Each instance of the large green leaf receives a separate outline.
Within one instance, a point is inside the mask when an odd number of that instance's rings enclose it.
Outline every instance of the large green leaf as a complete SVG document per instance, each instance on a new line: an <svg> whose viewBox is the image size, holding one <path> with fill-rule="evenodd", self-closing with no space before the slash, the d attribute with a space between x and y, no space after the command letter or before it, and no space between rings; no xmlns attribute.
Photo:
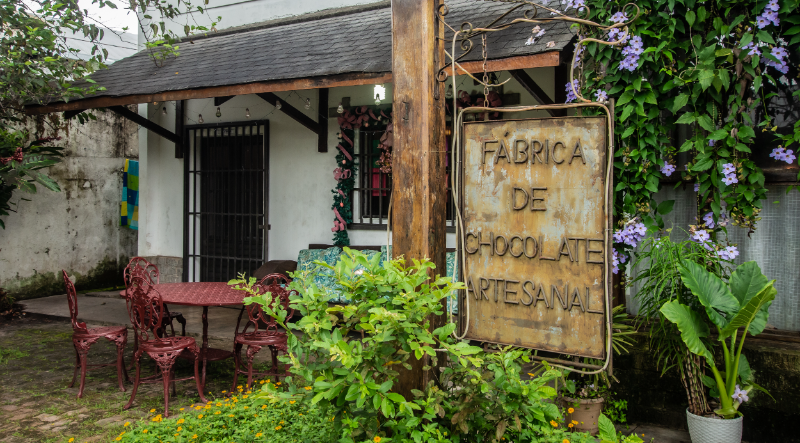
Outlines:
<svg viewBox="0 0 800 443"><path fill-rule="evenodd" d="M758 312L753 320L750 324L748 328L748 332L752 335L757 335L761 333L767 325L769 314L769 308L773 302L771 301L765 303Z"/></svg>
<svg viewBox="0 0 800 443"><path fill-rule="evenodd" d="M601 413L598 420L599 436L602 441L617 442L616 429L612 421L607 417Z"/></svg>
<svg viewBox="0 0 800 443"><path fill-rule="evenodd" d="M681 304L678 301L674 300L664 304L661 308L660 311L667 319L676 324L681 333L681 338L691 352L705 358L713 365L713 356L710 351L706 348L701 339L708 336L709 331L708 327L702 320L700 315L686 306Z"/></svg>
<svg viewBox="0 0 800 443"><path fill-rule="evenodd" d="M741 306L743 306L764 287L768 283L768 279L763 274L758 265L755 261L750 261L739 265L730 277L730 290Z"/></svg>
<svg viewBox="0 0 800 443"><path fill-rule="evenodd" d="M738 301L731 293L728 287L721 279L698 264L690 261L686 261L678 267L683 282L699 300L705 308L710 320L721 329L728 325L728 321L725 316L721 315L718 311L728 314L728 318L739 311L740 306Z"/></svg>
<svg viewBox="0 0 800 443"><path fill-rule="evenodd" d="M765 304L774 300L777 293L773 285L776 280L772 280L747 302L731 320L726 327L721 329L719 339L722 340L732 335L739 327L749 327L760 311Z"/></svg>

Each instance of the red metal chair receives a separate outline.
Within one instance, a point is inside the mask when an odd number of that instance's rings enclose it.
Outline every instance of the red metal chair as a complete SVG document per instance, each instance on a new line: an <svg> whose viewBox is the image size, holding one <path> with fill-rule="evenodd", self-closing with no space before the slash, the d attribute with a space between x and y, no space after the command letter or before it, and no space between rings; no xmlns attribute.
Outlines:
<svg viewBox="0 0 800 443"><path fill-rule="evenodd" d="M143 277L150 285L155 285L159 283L159 271L157 267L142 257L133 257L124 271L124 277L126 289L126 298L131 290L133 277ZM166 327L169 326L171 330L171 336L175 336L175 330L173 325L173 321L177 321L182 325L181 335L185 336L186 321L181 312L170 312L166 304L164 306L164 319L163 332L166 332ZM134 344L134 352L136 349L136 341Z"/></svg>
<svg viewBox="0 0 800 443"><path fill-rule="evenodd" d="M158 334L162 326L165 312L163 301L159 291L143 277L133 276L132 281L132 289L127 299L128 311L139 345L139 349L135 351L134 358L136 369L134 384L130 400L123 408L128 409L132 406L140 383L158 383L157 375L146 379L140 378L140 358L144 352L156 362L157 367L162 377L164 393L164 417L169 417L169 386L173 383L173 395L175 395L174 382L194 379L202 402L206 402L201 384L201 379L198 372L200 357L200 350L197 345L194 338L182 336L162 337ZM174 379L174 365L178 357L185 352L192 355L194 362L194 377L188 377L180 379Z"/></svg>
<svg viewBox="0 0 800 443"><path fill-rule="evenodd" d="M264 347L269 347L272 357L272 365L267 372L255 374L261 377L268 376L285 377L289 375L289 364L285 367L284 371L279 371L277 356L279 351L286 353L288 346L288 339L287 332L278 330L278 325L276 321L264 313L260 305L255 303L246 306L249 319L242 331L239 331L242 312L237 321L234 343L234 354L235 368L232 392L236 388L239 374L248 374L247 386L251 386L253 379L253 360L256 354ZM270 274L263 278L256 286L260 294L271 292L273 299L273 306L277 307L278 302L288 311L287 320L295 314L293 309L288 309L290 295L297 291L286 289L291 280L282 274ZM241 350L244 345L248 346L246 354L247 358L247 371L239 369L242 363ZM246 332L251 323L255 329L251 332ZM264 329L259 330L259 323L267 325Z"/></svg>
<svg viewBox="0 0 800 443"><path fill-rule="evenodd" d="M124 349L127 342L127 328L123 326L113 326L94 328L87 328L86 324L77 320L78 313L77 294L74 286L66 272L62 269L62 274L66 288L69 307L73 329L73 343L76 354L76 362L72 381L68 387L73 388L80 369L80 381L78 398L82 398L84 392L86 372L89 368L93 369L110 366L116 366L120 391L125 391L123 383L123 377L129 381L127 372L124 363ZM105 338L115 343L117 350L117 360L113 363L88 365L88 353L91 346L101 338Z"/></svg>

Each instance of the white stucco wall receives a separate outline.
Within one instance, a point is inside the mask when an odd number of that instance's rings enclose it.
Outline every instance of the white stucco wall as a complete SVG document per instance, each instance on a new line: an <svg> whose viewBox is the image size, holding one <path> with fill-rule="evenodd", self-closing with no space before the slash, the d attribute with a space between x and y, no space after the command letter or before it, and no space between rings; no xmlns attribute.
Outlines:
<svg viewBox="0 0 800 443"><path fill-rule="evenodd" d="M331 209L335 162L338 126L336 118L329 118L328 153L318 153L316 135L256 95L235 97L221 105L221 117L216 117L213 99L187 101L186 125L197 124L201 113L205 124L245 121L245 108L250 110L250 121L269 119L270 176L269 181L269 259L296 259L299 251L312 243L332 243L333 215ZM142 190L140 209L139 255L183 256L183 160L174 158L174 144L151 133L141 137ZM373 85L330 89L329 107L336 107L343 97L350 97L352 106L374 105ZM318 90L279 92L278 96L313 119L317 120ZM174 125L174 103L140 106L141 113L146 107L148 117L172 131ZM366 245L386 244L386 231L364 230L349 230L351 244ZM549 95L554 96L553 68L542 68L527 71ZM513 79L504 87L504 93L520 93L522 104L536 103ZM458 78L460 86L469 92L480 90L467 78ZM546 112L523 113L520 117L547 117ZM448 234L447 247L455 246L454 234ZM310 98L312 105L307 111L304 107L305 98ZM387 98L391 101L392 85L387 83ZM161 113L162 106L167 106L167 116ZM503 73L500 80L508 79L508 73Z"/></svg>
<svg viewBox="0 0 800 443"><path fill-rule="evenodd" d="M25 298L63 293L60 273L62 269L77 277L78 285L85 284L111 286L114 272L120 271L127 258L136 253L137 232L119 226L121 191L121 176L125 158L136 158L138 154L137 132L136 125L110 112L94 111L99 120L82 125L75 119L65 124L57 133L64 138L56 144L65 148L65 157L61 163L46 171L62 188L62 192L52 192L38 185L39 191L33 195L17 192L13 200L19 202L18 212L4 218L6 229L0 231L0 285L19 298ZM32 135L37 134L37 125L33 122L27 127ZM51 126L39 123L40 130ZM32 201L18 201L21 196ZM52 135L52 131L48 129L45 135Z"/></svg>

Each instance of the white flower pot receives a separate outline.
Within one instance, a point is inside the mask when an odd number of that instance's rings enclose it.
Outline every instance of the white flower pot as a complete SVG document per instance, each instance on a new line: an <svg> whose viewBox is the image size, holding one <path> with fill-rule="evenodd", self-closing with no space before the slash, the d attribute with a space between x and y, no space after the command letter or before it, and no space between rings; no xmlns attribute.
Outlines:
<svg viewBox="0 0 800 443"><path fill-rule="evenodd" d="M711 418L695 415L689 412L687 407L687 419L689 432L691 437L692 443L740 443L742 438L743 426L743 416L733 419L725 419Z"/></svg>

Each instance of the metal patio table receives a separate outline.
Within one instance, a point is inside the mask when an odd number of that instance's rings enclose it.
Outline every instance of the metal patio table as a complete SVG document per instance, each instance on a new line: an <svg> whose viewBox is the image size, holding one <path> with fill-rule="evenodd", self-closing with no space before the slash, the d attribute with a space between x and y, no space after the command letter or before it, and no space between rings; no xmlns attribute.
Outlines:
<svg viewBox="0 0 800 443"><path fill-rule="evenodd" d="M160 294L165 305L201 306L203 308L202 319L203 328L201 352L202 366L201 385L205 386L207 361L218 361L233 357L233 352L214 348L208 348L208 308L213 305L217 307L243 305L243 299L248 296L246 292L234 289L225 282L183 282L181 283L165 283L154 285ZM120 294L125 297L125 290Z"/></svg>

